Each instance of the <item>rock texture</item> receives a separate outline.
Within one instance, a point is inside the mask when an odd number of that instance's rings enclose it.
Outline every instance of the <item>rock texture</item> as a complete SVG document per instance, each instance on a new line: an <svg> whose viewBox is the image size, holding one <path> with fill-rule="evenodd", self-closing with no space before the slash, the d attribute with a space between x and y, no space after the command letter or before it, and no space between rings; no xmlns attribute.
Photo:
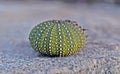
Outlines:
<svg viewBox="0 0 120 74"><path fill-rule="evenodd" d="M120 20L119 22L120 16L120 9L118 6L105 4L100 4L88 5L84 4L78 5L63 5L60 3L53 3L55 4L50 3L46 3L42 2L44 3L18 3L20 4L14 3L0 3L0 33L0 74L119 74L120 72L120 28L119 30L120 24ZM69 19L76 20L82 27L88 29L85 34L88 34L87 43L84 49L83 49L77 53L71 56L65 57L48 57L39 55L39 53L35 52L30 45L28 39L28 35L33 26L34 26L41 21L45 20L46 19Z"/></svg>

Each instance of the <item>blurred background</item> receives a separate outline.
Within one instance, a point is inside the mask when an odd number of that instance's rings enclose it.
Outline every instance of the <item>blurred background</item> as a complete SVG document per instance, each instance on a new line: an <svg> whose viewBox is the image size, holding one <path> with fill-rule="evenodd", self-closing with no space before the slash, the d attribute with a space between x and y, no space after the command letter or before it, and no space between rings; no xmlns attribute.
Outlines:
<svg viewBox="0 0 120 74"><path fill-rule="evenodd" d="M68 2L73 2L71 3L76 2L82 2L91 3L100 2L107 3L111 3L116 4L114 3L119 4L120 2L120 0L34 0L35 1L55 1ZM22 1L26 2L33 1L33 0L0 0L3 1Z"/></svg>
<svg viewBox="0 0 120 74"><path fill-rule="evenodd" d="M89 36L90 40L87 41L91 41L100 39L105 40L103 39L108 39L110 38L115 40L120 41L120 17L120 0L0 0L0 53L8 54L13 55L23 55L34 57L36 54L29 44L29 40L28 39L29 33L34 26L39 23L43 21L55 19L68 19L76 21L83 28L89 29L88 30L86 34Z"/></svg>
<svg viewBox="0 0 120 74"><path fill-rule="evenodd" d="M109 3L116 4L120 4L120 0L33 0L35 1L31 0L0 0L4 2L5 1L10 1L8 2L15 1L19 2L17 1L21 2L19 1L23 2L22 1L27 2L31 2L38 1L36 2L41 1L54 1L59 2L57 1L61 2L72 3Z"/></svg>

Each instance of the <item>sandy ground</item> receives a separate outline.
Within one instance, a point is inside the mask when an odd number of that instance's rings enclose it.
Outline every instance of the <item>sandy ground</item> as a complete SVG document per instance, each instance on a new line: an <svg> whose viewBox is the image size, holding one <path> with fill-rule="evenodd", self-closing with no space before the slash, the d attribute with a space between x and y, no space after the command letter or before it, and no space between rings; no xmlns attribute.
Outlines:
<svg viewBox="0 0 120 74"><path fill-rule="evenodd" d="M120 7L118 6L107 4L96 4L90 5L92 4L86 5L88 4L79 4L75 5L59 3L39 2L27 3L19 2L21 3L15 2L0 2L0 74L81 74L119 74L120 72L120 19ZM87 42L87 43L84 49L83 49L77 53L71 56L59 58L60 57L48 57L42 56L37 52L35 52L32 48L29 43L28 37L29 33L34 26L42 21L46 20L50 20L51 19L68 19L77 21L82 27L88 29L85 34L88 35Z"/></svg>

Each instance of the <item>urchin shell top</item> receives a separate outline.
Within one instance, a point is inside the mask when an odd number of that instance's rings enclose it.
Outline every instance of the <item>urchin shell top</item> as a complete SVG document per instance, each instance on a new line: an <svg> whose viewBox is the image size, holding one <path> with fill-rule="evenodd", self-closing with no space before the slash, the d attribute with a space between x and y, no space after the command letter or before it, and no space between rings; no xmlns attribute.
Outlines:
<svg viewBox="0 0 120 74"><path fill-rule="evenodd" d="M65 20L48 20L50 21L46 21L39 24L33 28L29 35L29 39L32 47L33 47L34 50L38 51L42 54L50 56L61 56L59 57L67 56L73 54L79 50L80 49L84 47L86 42L86 38L84 32L84 31L80 26L79 27L75 21Z"/></svg>

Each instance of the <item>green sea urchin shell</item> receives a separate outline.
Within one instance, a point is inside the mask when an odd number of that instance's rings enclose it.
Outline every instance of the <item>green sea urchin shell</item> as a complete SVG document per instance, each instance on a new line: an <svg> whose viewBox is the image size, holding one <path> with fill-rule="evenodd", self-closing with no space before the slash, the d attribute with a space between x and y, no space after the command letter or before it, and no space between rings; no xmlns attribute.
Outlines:
<svg viewBox="0 0 120 74"><path fill-rule="evenodd" d="M80 49L84 47L86 40L85 33L84 35L84 30L80 27L78 26L76 22L68 20L49 20L51 21L46 21L41 23L34 27L30 33L29 38L31 44L34 50L38 51L42 54L52 56L61 56L59 57L67 56L73 54L79 50Z"/></svg>

